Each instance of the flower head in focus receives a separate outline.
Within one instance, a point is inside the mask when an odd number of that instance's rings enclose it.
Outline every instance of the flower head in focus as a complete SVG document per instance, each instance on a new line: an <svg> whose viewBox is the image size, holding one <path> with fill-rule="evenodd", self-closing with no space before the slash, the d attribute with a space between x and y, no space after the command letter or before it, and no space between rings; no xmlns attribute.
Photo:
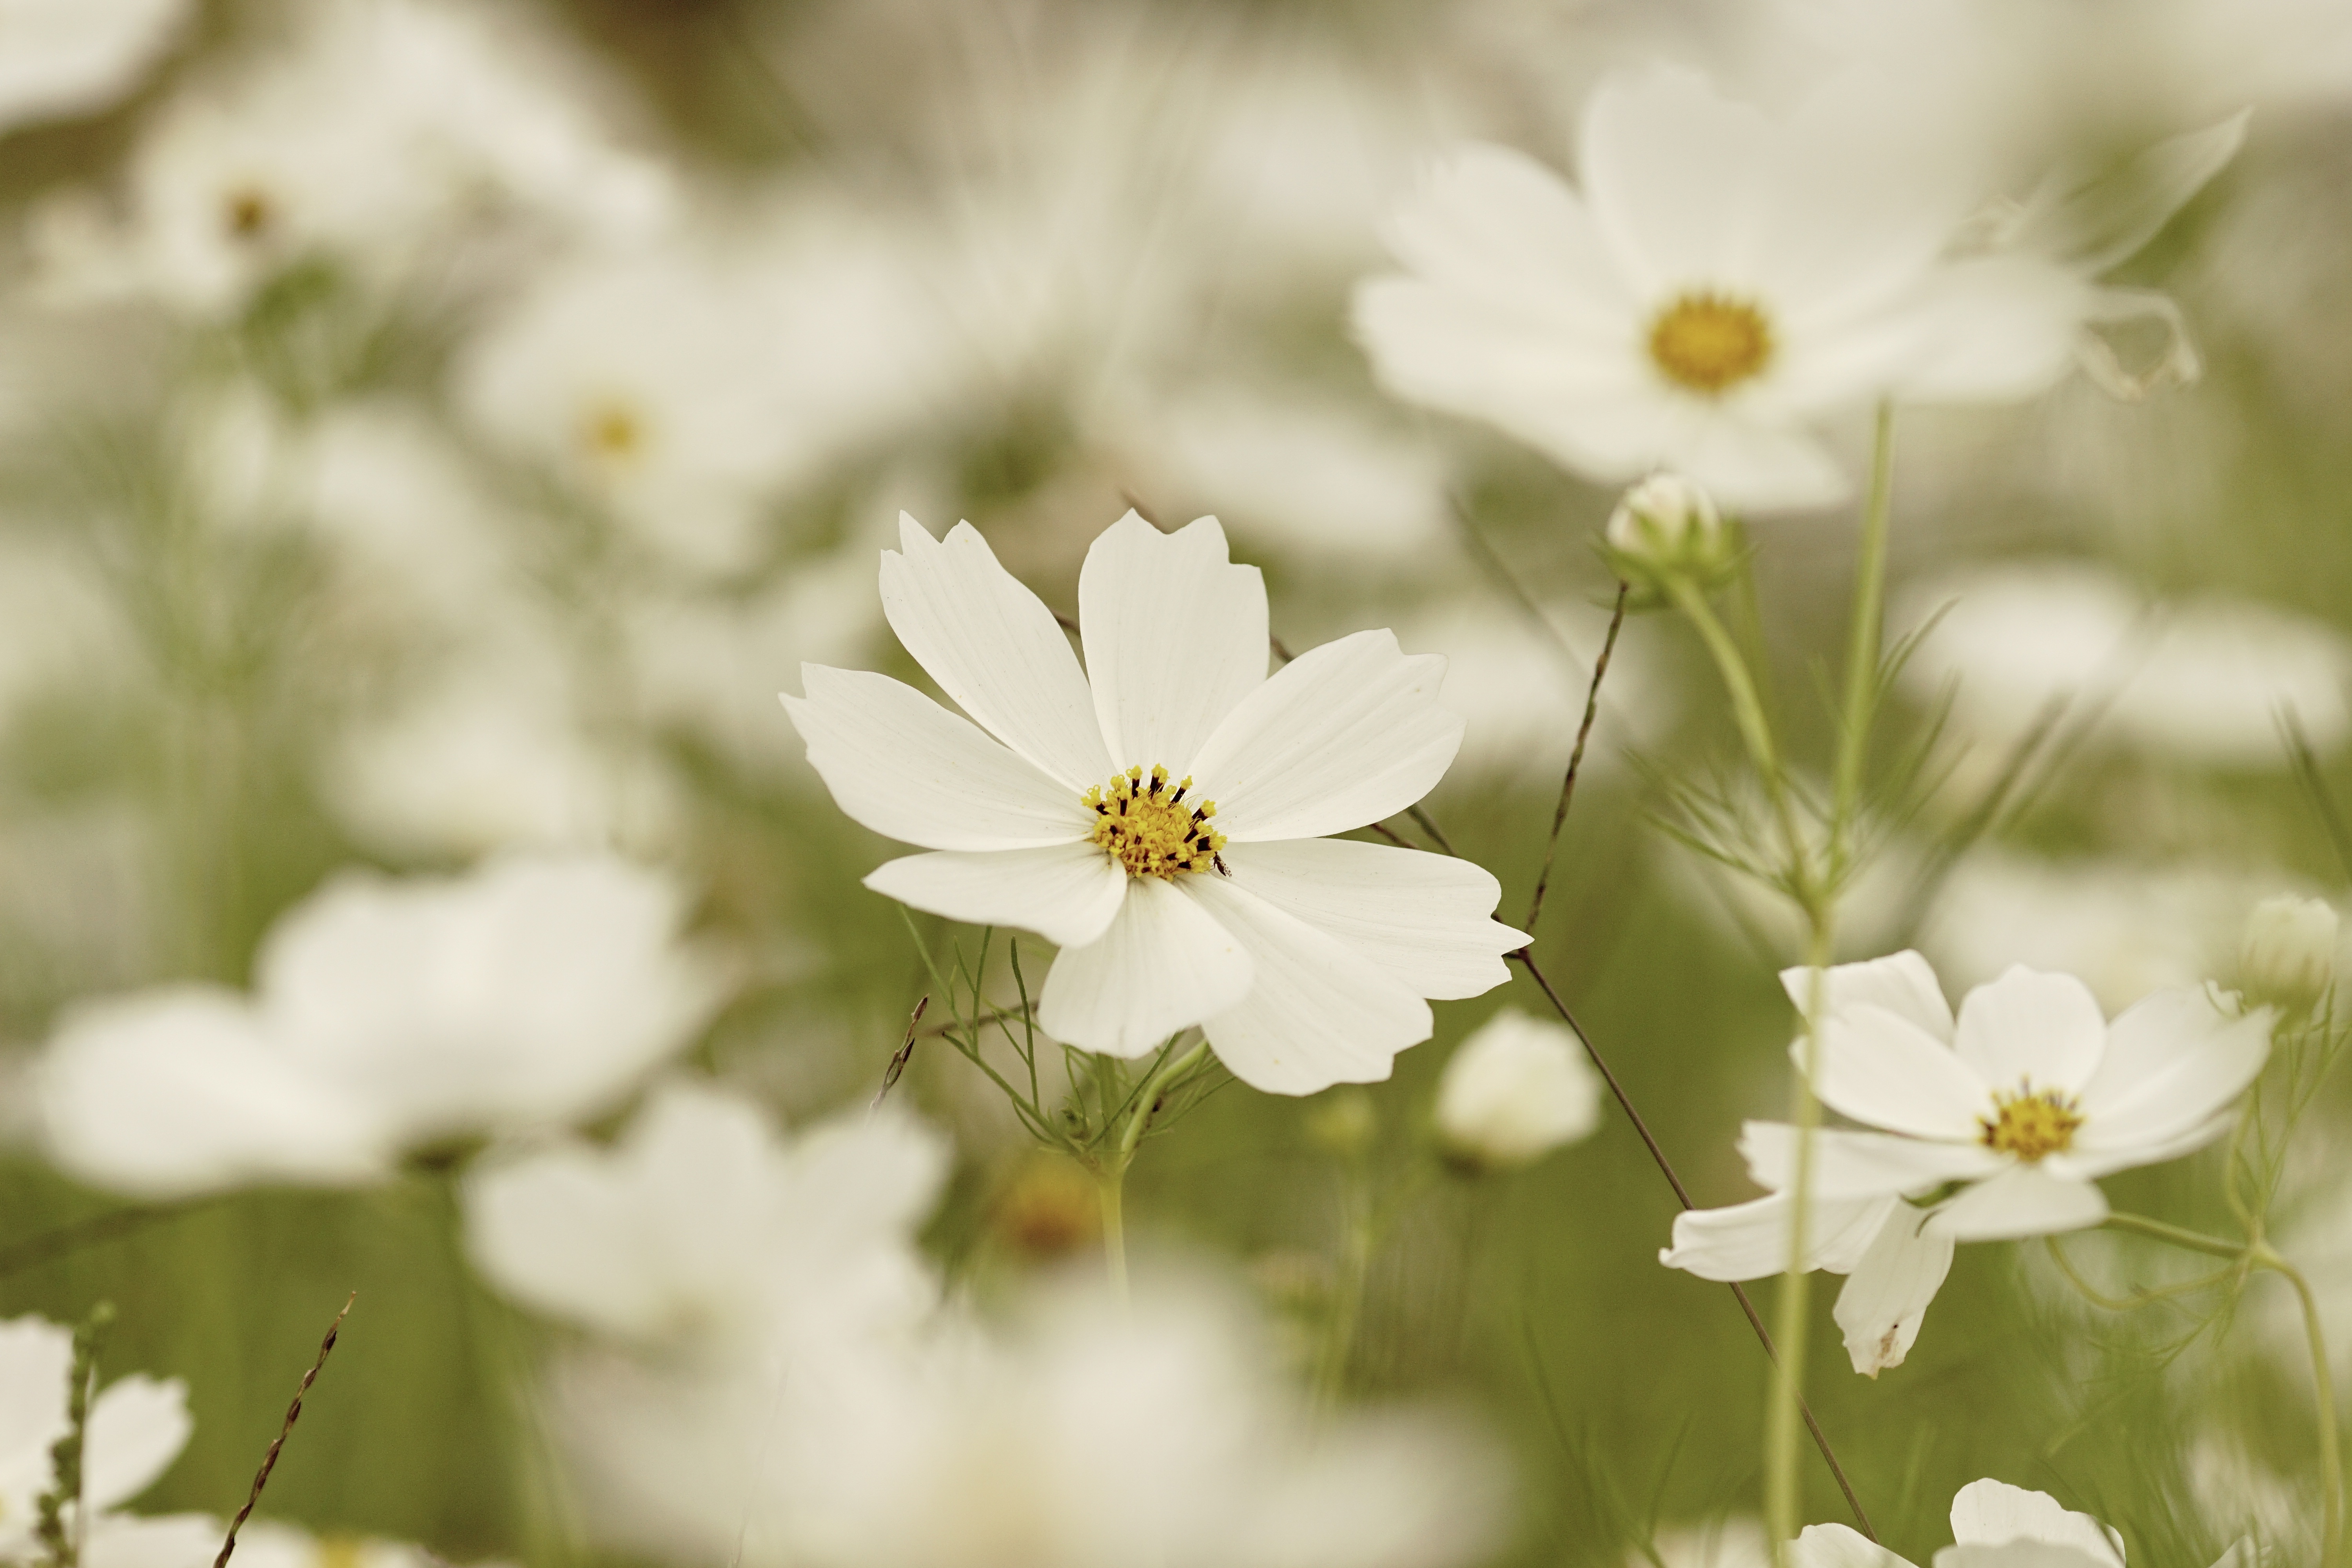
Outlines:
<svg viewBox="0 0 2352 1568"><path fill-rule="evenodd" d="M37 1111L48 1150L68 1172L99 1187L145 1196L181 1196L266 1181L340 1185L381 1178L405 1154L488 1135L558 1127L602 1111L693 1038L720 994L708 962L680 939L685 900L666 879L607 856L516 854L455 879L342 877L280 919L258 954L255 994L184 984L85 1006L67 1017L34 1069Z"/></svg>
<svg viewBox="0 0 2352 1568"><path fill-rule="evenodd" d="M846 814L868 828L930 851L887 862L866 886L948 919L1033 931L1061 948L1044 985L1037 1020L1057 1040L1130 1058L1197 1024L1228 1069L1260 1089L1296 1094L1388 1077L1394 1055L1432 1033L1427 998L1473 997L1506 978L1501 956L1526 940L1490 919L1500 887L1486 870L1450 857L1329 838L1404 809L1438 783L1460 742L1464 724L1437 702L1443 658L1402 654L1391 632L1364 631L1310 650L1268 678L1267 601L1256 569L1233 564L1213 517L1168 535L1130 511L1090 547L1078 584L1085 672L1048 608L1006 572L968 522L936 541L910 517L882 563L883 606L900 641L977 725L886 676L803 666L804 696L782 698L815 768Z"/></svg>
<svg viewBox="0 0 2352 1568"><path fill-rule="evenodd" d="M2000 401L2030 395L2056 380L2068 363L2085 286L2063 268L2014 255L1952 261L1945 254L1979 196L1964 163L1906 136L1895 95L1853 76L1824 87L1785 120L1724 98L1695 73L1664 67L1608 77L1583 111L1576 189L1521 153L1479 144L1456 152L1391 219L1390 245L1408 270L1360 286L1354 322L1384 386L1404 399L1491 422L1596 480L1624 482L1660 466L1681 471L1730 506L1763 510L1826 504L1846 493L1847 480L1808 426L1885 395L1926 401Z"/></svg>
<svg viewBox="0 0 2352 1568"><path fill-rule="evenodd" d="M2209 988L2157 992L2109 1022L2080 980L2017 967L1966 995L1956 1020L1926 960L1910 952L1821 971L1815 1093L1827 1107L1875 1130L1816 1132L1806 1266L1851 1275L1835 1311L1856 1370L1871 1374L1901 1363L1948 1267L1955 1242L2051 1235L2098 1225L2109 1212L2095 1178L2202 1149L2227 1130L2232 1106L2268 1058L2273 1014L2232 1012ZM1745 1279L1780 1273L1787 1264L1798 1130L1782 1124L1749 1122L1741 1149L1766 1198L1678 1216L1663 1262L1715 1279ZM1784 971L1783 984L1801 1010L1810 1005L1817 971ZM1791 1046L1801 1070L1807 1042Z"/></svg>
<svg viewBox="0 0 2352 1568"><path fill-rule="evenodd" d="M1434 1118L1441 1142L1450 1158L1475 1169L1499 1170L1523 1166L1589 1134L1599 1122L1599 1084L1569 1028L1507 1008L1465 1039L1446 1064L1438 1089Z"/></svg>

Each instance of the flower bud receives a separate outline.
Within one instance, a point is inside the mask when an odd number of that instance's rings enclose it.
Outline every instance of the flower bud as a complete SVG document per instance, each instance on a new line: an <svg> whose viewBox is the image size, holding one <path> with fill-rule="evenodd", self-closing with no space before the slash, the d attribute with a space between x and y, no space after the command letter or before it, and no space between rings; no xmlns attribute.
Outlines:
<svg viewBox="0 0 2352 1568"><path fill-rule="evenodd" d="M1604 538L1609 550L1625 563L1650 574L1682 574L1707 577L1717 574L1728 561L1728 540L1723 521L1712 499L1699 486L1672 472L1657 472L1626 491L1607 522Z"/></svg>
<svg viewBox="0 0 2352 1568"><path fill-rule="evenodd" d="M1444 1068L1437 1096L1434 1117L1440 1140L1449 1159L1475 1170L1510 1169L1530 1164L1554 1149L1589 1135L1599 1121L1598 1083L1569 1029L1507 1008L1463 1042Z"/></svg>
<svg viewBox="0 0 2352 1568"><path fill-rule="evenodd" d="M2276 1004L2293 1011L2302 1011L2317 1002L2332 984L2339 931L2339 917L2333 907L2322 900L2280 894L2262 900L2247 917L2241 962L2242 988L2250 1002Z"/></svg>

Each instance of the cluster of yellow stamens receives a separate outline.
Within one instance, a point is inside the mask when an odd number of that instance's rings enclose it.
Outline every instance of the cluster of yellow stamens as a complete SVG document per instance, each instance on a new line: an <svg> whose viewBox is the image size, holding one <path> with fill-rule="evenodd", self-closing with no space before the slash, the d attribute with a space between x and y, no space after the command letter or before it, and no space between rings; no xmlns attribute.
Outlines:
<svg viewBox="0 0 2352 1568"><path fill-rule="evenodd" d="M1670 382L1706 395L1714 396L1763 372L1774 349L1769 324L1755 304L1706 290L1680 296L1652 321L1647 345L1654 363Z"/></svg>
<svg viewBox="0 0 2352 1568"><path fill-rule="evenodd" d="M1995 1093L1996 1117L1979 1119L1983 1144L2030 1163L2068 1149L2084 1120L2072 1098L2056 1091L2033 1091L2029 1079L2014 1094Z"/></svg>
<svg viewBox="0 0 2352 1568"><path fill-rule="evenodd" d="M1171 788L1166 768L1154 765L1148 778L1139 765L1087 792L1084 801L1097 816L1089 837L1117 858L1130 875L1172 879L1181 874L1224 868L1219 856L1227 839L1207 825L1215 813L1215 802L1203 800L1188 808L1181 802L1193 782L1189 775Z"/></svg>

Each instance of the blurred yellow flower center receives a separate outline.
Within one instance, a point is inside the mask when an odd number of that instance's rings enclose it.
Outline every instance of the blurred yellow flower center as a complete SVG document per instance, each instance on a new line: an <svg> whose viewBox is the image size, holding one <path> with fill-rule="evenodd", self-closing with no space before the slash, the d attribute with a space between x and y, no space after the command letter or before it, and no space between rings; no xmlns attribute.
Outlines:
<svg viewBox="0 0 2352 1568"><path fill-rule="evenodd" d="M2032 1091L2029 1081L2016 1094L1995 1094L1996 1117L1979 1119L1983 1144L2030 1163L2069 1149L2083 1119L2071 1098L2053 1091Z"/></svg>
<svg viewBox="0 0 2352 1568"><path fill-rule="evenodd" d="M1672 383L1705 395L1716 395L1759 374L1769 362L1774 347L1769 323L1754 304L1703 290L1681 296L1657 315L1649 331L1648 348L1654 363Z"/></svg>
<svg viewBox="0 0 2352 1568"><path fill-rule="evenodd" d="M1189 775L1171 788L1166 768L1154 765L1148 777L1139 765L1087 792L1084 803L1097 815L1089 838L1113 855L1132 877L1153 876L1169 879L1210 868L1224 869L1218 855L1228 840L1208 826L1215 812L1214 801L1202 801L1188 807L1182 802L1193 781Z"/></svg>
<svg viewBox="0 0 2352 1568"><path fill-rule="evenodd" d="M253 186L244 186L231 193L225 199L222 211L223 225L229 237L236 241L253 241L261 237L274 226L274 205L266 192Z"/></svg>
<svg viewBox="0 0 2352 1568"><path fill-rule="evenodd" d="M603 401L589 408L581 423L581 438L593 458L619 463L635 456L646 443L646 434L643 421L633 408L618 401Z"/></svg>

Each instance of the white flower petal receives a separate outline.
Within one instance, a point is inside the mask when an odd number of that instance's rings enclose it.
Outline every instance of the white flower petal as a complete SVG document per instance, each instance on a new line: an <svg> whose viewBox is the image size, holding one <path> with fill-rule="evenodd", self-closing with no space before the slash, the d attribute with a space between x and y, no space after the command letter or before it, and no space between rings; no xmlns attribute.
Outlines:
<svg viewBox="0 0 2352 1568"><path fill-rule="evenodd" d="M1890 1550L1869 1540L1850 1528L1840 1524L1808 1525L1788 1550L1792 1568L1911 1568L1907 1562Z"/></svg>
<svg viewBox="0 0 2352 1568"><path fill-rule="evenodd" d="M1961 1544L1941 1548L1933 1559L1934 1568L2107 1568L2109 1560L2072 1546L2021 1539L2000 1546Z"/></svg>
<svg viewBox="0 0 2352 1568"><path fill-rule="evenodd" d="M186 1385L181 1379L158 1380L136 1373L113 1383L100 1393L89 1409L83 1487L89 1508L100 1512L130 1501L158 1479L178 1456L192 1433L192 1422L186 1407Z"/></svg>
<svg viewBox="0 0 2352 1568"><path fill-rule="evenodd" d="M2105 1016L2089 986L2071 975L2043 973L2015 964L1995 980L1974 988L1963 998L1954 1034L1953 1050L1996 1092L2016 1093L2021 1085L2077 1096L2098 1069L2109 1033Z"/></svg>
<svg viewBox="0 0 2352 1568"><path fill-rule="evenodd" d="M1017 850L931 852L888 861L866 878L864 885L915 908L971 924L1032 931L1060 947L1083 947L1101 937L1120 908L1130 879L1122 866L1095 843L1085 842Z"/></svg>
<svg viewBox="0 0 2352 1568"><path fill-rule="evenodd" d="M2006 1167L2007 1159L1983 1145L1823 1128L1815 1131L1811 1190L1822 1198L1835 1198L1920 1193L1957 1179L1982 1179ZM1782 1191L1793 1185L1798 1129L1783 1123L1751 1121L1745 1124L1739 1147L1753 1179L1772 1191Z"/></svg>
<svg viewBox="0 0 2352 1568"><path fill-rule="evenodd" d="M1321 930L1222 878L1196 876L1184 888L1187 894L1213 913L1252 956L1255 978L1246 996L1206 1019L1204 1029L1219 1058L1236 1077L1266 1092L1307 1095L1337 1083L1381 1081L1390 1077L1396 1053L1428 1038L1434 1026L1426 1002L1364 954Z"/></svg>
<svg viewBox="0 0 2352 1568"><path fill-rule="evenodd" d="M1854 1268L1832 1310L1855 1372L1874 1378L1881 1371L1901 1364L1917 1336L1927 1309L1948 1275L1956 1245L1952 1238L1925 1226L1928 1215L1906 1205L1895 1208Z"/></svg>
<svg viewBox="0 0 2352 1568"><path fill-rule="evenodd" d="M1915 949L1865 962L1834 965L1822 972L1822 1008L1829 1016L1865 1004L1882 1007L1911 1022L1939 1041L1949 1043L1954 1029L1953 1015L1931 966ZM1812 967L1796 966L1780 973L1782 986L1801 1017L1812 1005Z"/></svg>
<svg viewBox="0 0 2352 1568"><path fill-rule="evenodd" d="M2121 1536L2088 1515L2066 1510L2052 1497L1988 1479L1970 1483L1956 1494L1949 1514L1956 1545L2000 1545L2019 1540L2073 1547L2114 1568L2123 1568L2126 1561Z"/></svg>
<svg viewBox="0 0 2352 1568"><path fill-rule="evenodd" d="M1657 443L1652 465L1670 467L1706 489L1722 505L1751 511L1801 510L1829 506L1844 499L1852 489L1851 481L1817 437L1783 418L1743 417L1736 402L1719 405L1679 398L1675 426Z"/></svg>
<svg viewBox="0 0 2352 1568"><path fill-rule="evenodd" d="M1687 287L1736 286L1752 280L1739 274L1744 232L1750 222L1765 159L1776 138L1775 127L1760 111L1722 98L1696 71L1663 66L1643 71L1613 73L1589 97L1579 137L1579 183L1598 227L1622 268L1645 297Z"/></svg>
<svg viewBox="0 0 2352 1568"><path fill-rule="evenodd" d="M2081 277L2063 268L2026 257L2002 256L1950 263L1935 270L1907 310L1906 329L1916 336L1909 365L1894 390L1909 400L1927 402L2003 402L2033 395L2057 382L2073 365L2076 337L2091 304L2092 290Z"/></svg>
<svg viewBox="0 0 2352 1568"><path fill-rule="evenodd" d="M1095 709L1114 769L1164 765L1174 778L1197 770L1196 756L1221 721L1265 679L1270 658L1266 598L1257 568L1231 564L1223 529L1214 517L1203 517L1172 534L1164 534L1131 510L1093 542L1078 582L1080 618Z"/></svg>
<svg viewBox="0 0 2352 1568"><path fill-rule="evenodd" d="M93 1519L82 1554L83 1568L199 1568L215 1556L223 1531L219 1521L205 1514L181 1513L157 1517L141 1517L119 1514Z"/></svg>
<svg viewBox="0 0 2352 1568"><path fill-rule="evenodd" d="M1078 792L1073 792L909 686L879 674L803 666L805 697L781 699L806 744L810 762L846 816L885 837L934 849L992 850L1065 844L1086 837L1091 824Z"/></svg>
<svg viewBox="0 0 2352 1568"><path fill-rule="evenodd" d="M2181 988L2153 993L2119 1015L2108 1027L2105 1053L2096 1071L2079 1097L2084 1120L2076 1145L2086 1152L2165 1144L2208 1121L2234 1102L2263 1068L2270 1050L2274 1016L2267 1008L2231 1016L2203 988Z"/></svg>
<svg viewBox="0 0 2352 1568"><path fill-rule="evenodd" d="M1717 1281L1748 1280L1784 1273L1790 1254L1789 1228L1795 1204L1790 1194L1775 1193L1738 1205L1685 1211L1673 1221L1672 1246L1659 1254L1662 1264ZM1846 1272L1857 1265L1880 1228L1902 1205L1894 1197L1815 1199L1806 1237L1808 1268Z"/></svg>
<svg viewBox="0 0 2352 1568"><path fill-rule="evenodd" d="M1432 169L1384 226L1384 238L1400 261L1433 283L1451 286L1465 297L1496 300L1524 309L1557 330L1622 336L1637 313L1635 301L1583 203L1559 175L1516 149L1474 142L1456 150Z"/></svg>
<svg viewBox="0 0 2352 1568"><path fill-rule="evenodd" d="M2053 1174L2074 1179L2093 1180L2122 1170L2164 1163L2207 1147L2231 1131L2236 1114L2233 1107L2158 1142L2130 1142L2114 1148L2086 1142L2087 1123L2069 1151L2046 1156L2042 1165Z"/></svg>
<svg viewBox="0 0 2352 1568"><path fill-rule="evenodd" d="M881 552L881 605L899 641L948 695L984 728L1041 770L1078 793L1105 781L1114 770L1095 715L1094 698L1066 638L1049 608L1000 564L984 539L969 522L961 522L937 542L910 515L900 514L901 551Z"/></svg>
<svg viewBox="0 0 2352 1568"><path fill-rule="evenodd" d="M1194 901L1161 878L1134 878L1116 916L1100 940L1086 946L1062 949L1048 974L1040 1001L1038 1023L1053 1037L1087 1049L1131 1058L1153 1049L1176 1031L1202 1022L1241 1000L1251 988L1254 968L1251 956L1240 941Z"/></svg>
<svg viewBox="0 0 2352 1568"><path fill-rule="evenodd" d="M1381 971L1424 997L1458 1000L1481 994L1507 979L1508 970L1500 954L1525 945L1526 937L1489 918L1500 896L1500 883L1481 867L1454 857L1342 839L1303 838L1276 842L1231 845L1224 853L1234 883L1328 933L1371 959Z"/></svg>
<svg viewBox="0 0 2352 1568"><path fill-rule="evenodd" d="M2071 1180L2029 1164L2021 1164L1966 1191L1935 1212L1930 1227L1956 1240L1997 1240L2062 1233L2098 1225L2109 1213L2105 1198L2095 1185L2084 1181Z"/></svg>
<svg viewBox="0 0 2352 1568"><path fill-rule="evenodd" d="M1865 1002L1822 1020L1813 1088L1826 1105L1857 1121L1921 1138L1960 1142L1972 1142L1981 1132L1979 1118L1992 1110L1989 1088L1952 1050L1915 1024L1882 1007ZM1790 1045L1790 1056L1802 1071L1808 1043L1802 1035Z"/></svg>
<svg viewBox="0 0 2352 1568"><path fill-rule="evenodd" d="M1373 629L1339 639L1301 655L1243 700L1209 738L1193 766L1199 792L1218 802L1216 827L1236 842L1317 837L1360 827L1418 802L1440 780L1459 747L1465 722L1438 700L1445 663L1440 656L1404 656L1391 632Z"/></svg>

